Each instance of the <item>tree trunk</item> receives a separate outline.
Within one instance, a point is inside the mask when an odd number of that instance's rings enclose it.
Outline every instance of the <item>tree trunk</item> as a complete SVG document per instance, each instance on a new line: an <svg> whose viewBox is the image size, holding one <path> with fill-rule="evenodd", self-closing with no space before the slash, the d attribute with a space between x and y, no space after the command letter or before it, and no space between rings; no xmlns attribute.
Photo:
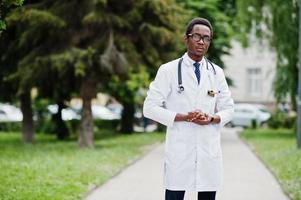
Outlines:
<svg viewBox="0 0 301 200"><path fill-rule="evenodd" d="M20 94L21 107L22 115L23 113L22 128L22 134L23 138L22 138L24 143L34 143L34 130L33 113L31 105L31 99L30 92L29 90Z"/></svg>
<svg viewBox="0 0 301 200"><path fill-rule="evenodd" d="M69 133L65 123L62 118L62 110L65 106L63 102L62 101L58 101L60 102L57 102L58 108L58 112L52 117L54 117L55 127L55 132L58 140L64 140L68 138L69 138Z"/></svg>
<svg viewBox="0 0 301 200"><path fill-rule="evenodd" d="M81 91L81 95L83 103L81 117L80 131L79 140L79 146L82 147L93 147L93 123L91 105L92 98L96 96L95 88L95 84L92 81L86 80L82 82Z"/></svg>
<svg viewBox="0 0 301 200"><path fill-rule="evenodd" d="M131 133L133 132L134 120L135 108L134 103L129 103L123 102L123 109L121 123L121 130L119 130L123 133Z"/></svg>

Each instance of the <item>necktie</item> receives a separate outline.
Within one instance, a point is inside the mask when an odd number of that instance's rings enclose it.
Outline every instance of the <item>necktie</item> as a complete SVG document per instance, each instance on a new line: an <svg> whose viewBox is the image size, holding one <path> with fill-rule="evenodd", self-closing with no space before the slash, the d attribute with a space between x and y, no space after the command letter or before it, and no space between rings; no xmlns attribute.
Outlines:
<svg viewBox="0 0 301 200"><path fill-rule="evenodd" d="M200 63L196 62L193 64L195 68L195 71L194 71L199 85L200 81Z"/></svg>

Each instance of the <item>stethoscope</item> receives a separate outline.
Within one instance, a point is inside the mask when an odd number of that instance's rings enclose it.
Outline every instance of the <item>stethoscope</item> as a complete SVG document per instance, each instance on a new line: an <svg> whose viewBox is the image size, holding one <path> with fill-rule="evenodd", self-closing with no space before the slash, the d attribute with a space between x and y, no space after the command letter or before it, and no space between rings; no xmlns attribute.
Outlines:
<svg viewBox="0 0 301 200"><path fill-rule="evenodd" d="M183 59L183 57L179 60L178 65L178 93L182 93L185 89L183 85L182 84L182 75L181 71ZM213 70L214 75L216 75L216 71L212 63L205 57L204 56L206 63L206 69L209 70L208 65L209 62ZM209 75L210 83L211 81L210 77Z"/></svg>

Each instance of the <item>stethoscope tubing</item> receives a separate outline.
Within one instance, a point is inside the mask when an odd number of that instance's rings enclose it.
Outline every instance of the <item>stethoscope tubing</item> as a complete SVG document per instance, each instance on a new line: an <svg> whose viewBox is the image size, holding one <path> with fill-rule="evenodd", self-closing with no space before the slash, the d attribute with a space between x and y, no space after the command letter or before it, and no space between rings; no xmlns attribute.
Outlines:
<svg viewBox="0 0 301 200"><path fill-rule="evenodd" d="M185 89L182 83L182 72L181 68L182 68L183 57L181 57L178 63L178 93L180 93L184 91ZM216 71L214 66L213 65L211 61L210 61L205 57L204 56L206 63L206 69L209 70L208 66L208 62L209 62L213 70L214 74L215 75L216 75Z"/></svg>

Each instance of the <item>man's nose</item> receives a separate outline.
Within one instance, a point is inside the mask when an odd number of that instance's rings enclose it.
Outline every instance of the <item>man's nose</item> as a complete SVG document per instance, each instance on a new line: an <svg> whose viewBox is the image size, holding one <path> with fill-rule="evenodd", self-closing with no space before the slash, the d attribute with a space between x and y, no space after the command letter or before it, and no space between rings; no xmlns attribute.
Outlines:
<svg viewBox="0 0 301 200"><path fill-rule="evenodd" d="M196 43L201 44L205 44L204 39L202 38Z"/></svg>

